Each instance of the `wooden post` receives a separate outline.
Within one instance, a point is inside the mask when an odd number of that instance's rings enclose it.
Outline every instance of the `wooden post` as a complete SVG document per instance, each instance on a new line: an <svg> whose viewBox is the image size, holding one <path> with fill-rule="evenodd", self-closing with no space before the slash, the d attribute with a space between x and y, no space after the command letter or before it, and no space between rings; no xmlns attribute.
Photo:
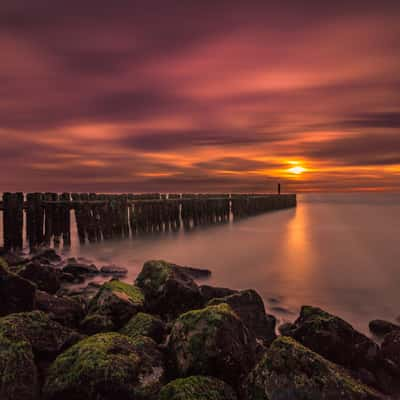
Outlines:
<svg viewBox="0 0 400 400"><path fill-rule="evenodd" d="M43 197L41 193L28 193L27 196L26 227L27 237L31 252L35 250L38 247L43 244L44 237L43 233L44 217L44 210L42 205L42 201Z"/></svg>
<svg viewBox="0 0 400 400"><path fill-rule="evenodd" d="M4 247L6 251L18 250L22 249L23 243L23 206L24 198L23 193L19 192L20 193L3 193L3 206L4 210L3 215L3 225Z"/></svg>

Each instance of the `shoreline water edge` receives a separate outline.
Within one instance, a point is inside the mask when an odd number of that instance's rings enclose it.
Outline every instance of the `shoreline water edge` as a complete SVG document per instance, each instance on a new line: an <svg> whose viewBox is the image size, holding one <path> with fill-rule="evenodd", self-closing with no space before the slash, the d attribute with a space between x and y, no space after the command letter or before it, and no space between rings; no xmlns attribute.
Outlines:
<svg viewBox="0 0 400 400"><path fill-rule="evenodd" d="M62 258L54 249L42 249L27 256L0 252L0 400L128 400L237 399L241 400L330 399L396 399L400 392L400 326L386 321L376 320L370 322L370 330L379 340L375 341L356 330L344 320L317 307L304 305L294 323L285 323L277 329L275 317L266 312L262 297L253 289L237 290L200 284L212 273L208 270L176 265L162 260L146 261L134 282L128 283L122 280L128 270L118 265L105 265L100 268L84 258ZM89 278L97 275L104 277L104 283L82 284Z"/></svg>

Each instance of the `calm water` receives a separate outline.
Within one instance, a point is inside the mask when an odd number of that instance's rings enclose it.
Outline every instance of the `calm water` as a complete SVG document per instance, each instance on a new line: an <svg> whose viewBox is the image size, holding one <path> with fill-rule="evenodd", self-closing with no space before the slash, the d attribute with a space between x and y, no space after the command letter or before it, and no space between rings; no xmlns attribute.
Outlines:
<svg viewBox="0 0 400 400"><path fill-rule="evenodd" d="M206 283L239 289L254 288L263 296L268 312L273 307L284 308L271 311L282 321L295 319L301 305L306 304L317 305L341 316L362 331L368 332L368 320L379 318L394 320L400 315L400 195L374 194L346 195L299 195L297 209L274 212L228 224L197 229L193 231L173 233L79 247L74 231L71 253L92 259L100 265L112 262L129 268L128 281L133 281L144 261L153 258L165 259L178 264L202 267L212 270L212 278Z"/></svg>

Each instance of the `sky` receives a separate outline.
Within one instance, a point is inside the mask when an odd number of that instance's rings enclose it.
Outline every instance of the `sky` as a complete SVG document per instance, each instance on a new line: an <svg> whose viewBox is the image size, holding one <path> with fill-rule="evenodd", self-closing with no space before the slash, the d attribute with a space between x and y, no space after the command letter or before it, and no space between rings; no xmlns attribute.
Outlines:
<svg viewBox="0 0 400 400"><path fill-rule="evenodd" d="M193 192L271 192L280 181L285 191L307 192L332 191L400 191L400 1L253 1L95 0L1 0L0 8L0 191Z"/></svg>

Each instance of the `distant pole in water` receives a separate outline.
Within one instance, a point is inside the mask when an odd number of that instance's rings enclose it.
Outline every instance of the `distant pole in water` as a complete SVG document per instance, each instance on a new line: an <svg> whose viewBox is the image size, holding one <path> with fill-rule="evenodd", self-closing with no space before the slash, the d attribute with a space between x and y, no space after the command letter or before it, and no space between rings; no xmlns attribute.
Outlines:
<svg viewBox="0 0 400 400"><path fill-rule="evenodd" d="M278 183L278 193L280 196L281 192L281 185L282 184Z"/></svg>

